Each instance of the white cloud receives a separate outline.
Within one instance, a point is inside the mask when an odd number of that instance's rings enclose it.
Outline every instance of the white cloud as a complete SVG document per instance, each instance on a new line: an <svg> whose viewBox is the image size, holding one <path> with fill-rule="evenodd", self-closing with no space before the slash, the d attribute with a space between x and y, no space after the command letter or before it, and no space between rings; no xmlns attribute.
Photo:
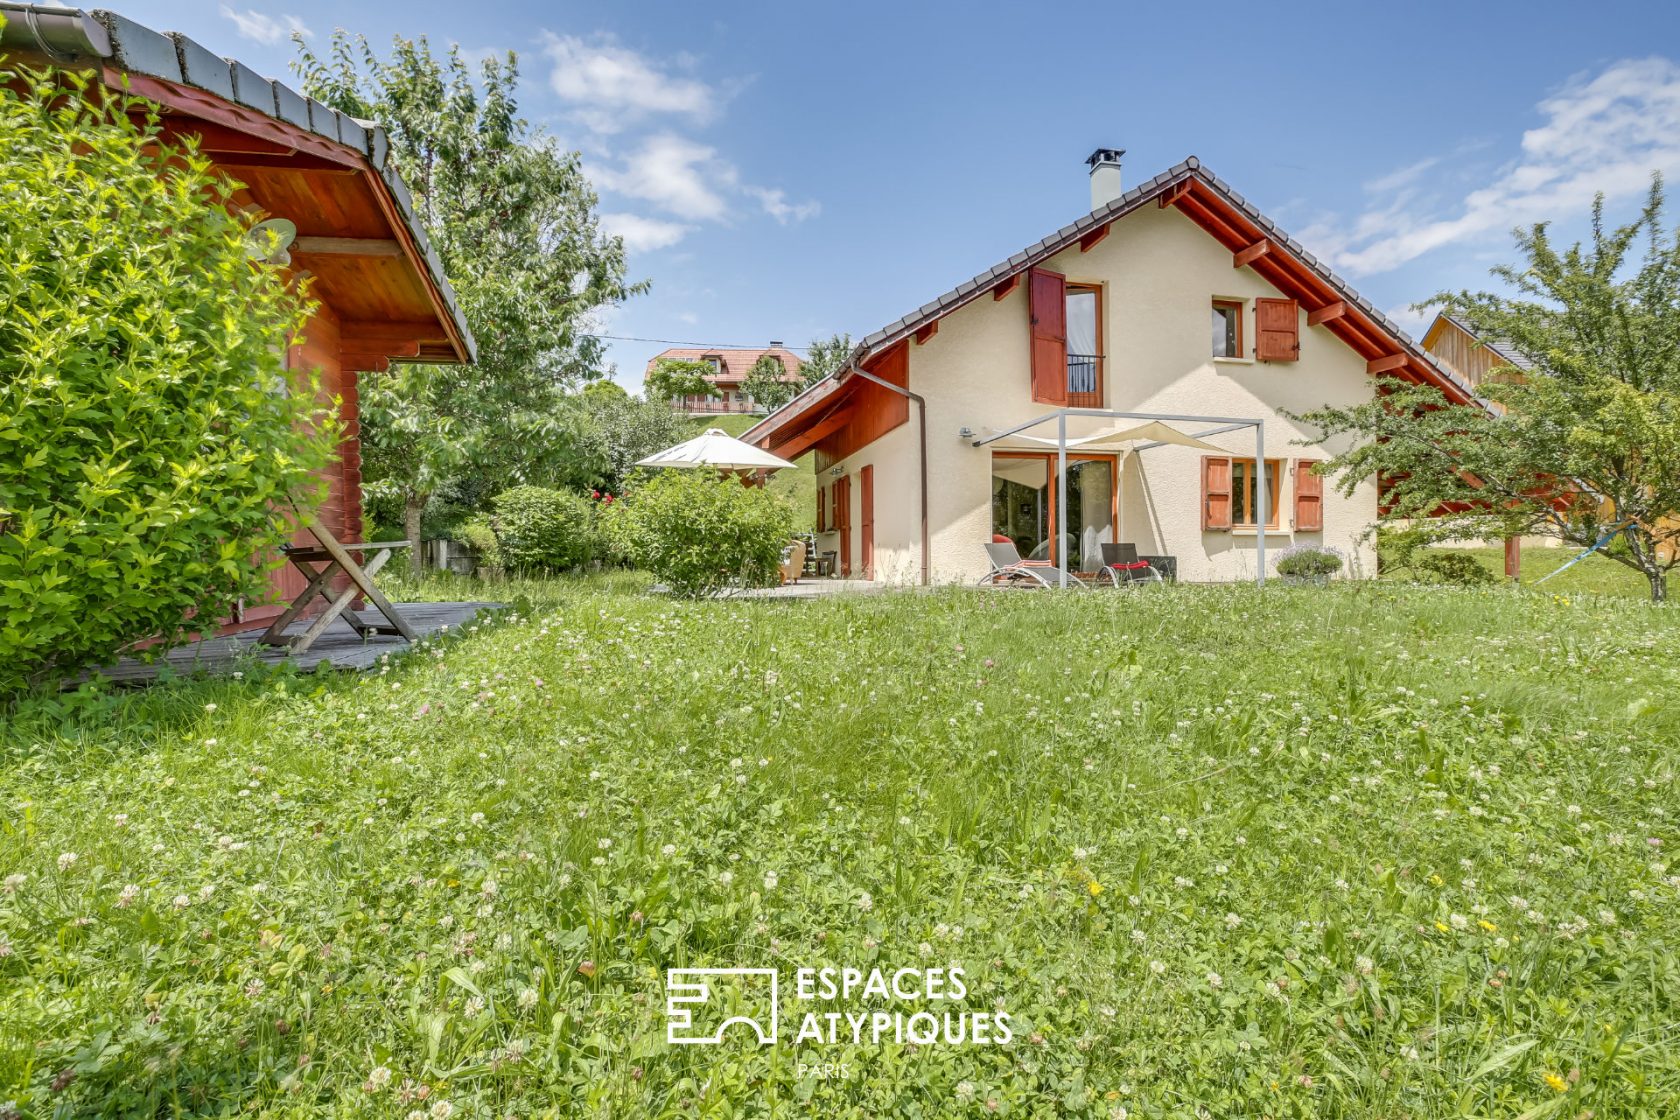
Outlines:
<svg viewBox="0 0 1680 1120"><path fill-rule="evenodd" d="M1612 201L1644 193L1653 171L1680 173L1680 65L1664 57L1617 61L1595 76L1578 76L1536 106L1543 122L1522 135L1519 157L1499 169L1492 179L1447 207L1432 205L1419 183L1436 164L1426 159L1366 185L1379 199L1351 223L1331 220L1303 233L1303 240L1323 246L1336 266L1354 276L1387 272L1436 249L1498 235L1524 223L1581 217L1598 191Z"/></svg>
<svg viewBox="0 0 1680 1120"><path fill-rule="evenodd" d="M587 41L579 37L545 34L543 51L553 64L549 81L554 93L574 108L574 119L598 132L614 133L636 120L651 114L685 115L699 121L709 120L717 108L718 96L712 88L701 81L672 74L653 61L605 36L597 36Z"/></svg>
<svg viewBox="0 0 1680 1120"><path fill-rule="evenodd" d="M651 136L620 160L617 167L592 165L587 170L596 186L651 203L678 218L693 221L721 221L730 213L726 194L735 191L739 175L731 165L719 158L714 148L673 134L663 133Z"/></svg>
<svg viewBox="0 0 1680 1120"><path fill-rule="evenodd" d="M609 212L598 215L602 233L622 238L627 252L649 251L669 247L682 239L692 227L679 223L622 212Z"/></svg>
<svg viewBox="0 0 1680 1120"><path fill-rule="evenodd" d="M696 325L700 322L699 317L696 313L689 311L678 312L676 318L686 325Z"/></svg>
<svg viewBox="0 0 1680 1120"><path fill-rule="evenodd" d="M278 45L295 33L305 38L313 38L313 33L298 17L288 14L271 16L253 9L248 9L242 12L224 4L219 8L222 16L233 21L240 36L269 46Z"/></svg>
<svg viewBox="0 0 1680 1120"><path fill-rule="evenodd" d="M749 186L745 188L746 193L758 199L764 211L784 226L791 222L801 222L820 213L820 203L814 200L794 204L788 203L784 190Z"/></svg>

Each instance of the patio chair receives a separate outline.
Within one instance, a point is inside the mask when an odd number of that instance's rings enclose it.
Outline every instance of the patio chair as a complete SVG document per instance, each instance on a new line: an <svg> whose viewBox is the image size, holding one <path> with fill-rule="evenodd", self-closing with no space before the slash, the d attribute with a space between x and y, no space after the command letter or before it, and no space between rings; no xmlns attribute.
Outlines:
<svg viewBox="0 0 1680 1120"><path fill-rule="evenodd" d="M780 569L782 583L797 583L804 570L807 544L803 538L795 538L783 551Z"/></svg>
<svg viewBox="0 0 1680 1120"><path fill-rule="evenodd" d="M992 569L977 582L977 586L1014 587L1041 587L1046 588L1058 586L1060 573L1056 567L1044 561L1022 559L1016 545L1011 540L987 542L985 547ZM1067 575L1069 585L1081 588L1088 586L1070 571Z"/></svg>
<svg viewBox="0 0 1680 1120"><path fill-rule="evenodd" d="M1140 558L1135 544L1125 543L1104 543L1100 545L1103 562L1103 575L1110 586L1120 587L1142 582L1162 582L1161 574L1151 565Z"/></svg>

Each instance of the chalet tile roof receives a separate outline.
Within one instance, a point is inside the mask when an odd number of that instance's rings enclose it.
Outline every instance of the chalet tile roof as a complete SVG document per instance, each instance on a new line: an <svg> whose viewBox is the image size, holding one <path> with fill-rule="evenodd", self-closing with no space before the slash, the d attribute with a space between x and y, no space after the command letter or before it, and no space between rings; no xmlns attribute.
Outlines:
<svg viewBox="0 0 1680 1120"><path fill-rule="evenodd" d="M780 346L756 349L726 348L703 349L699 348L673 348L665 350L648 361L645 373L651 373L656 364L662 360L701 361L714 356L720 360L720 373L706 376L707 381L715 383L743 381L760 357L769 354L780 359L786 372L783 380L793 382L800 380L798 373L804 361L790 349Z"/></svg>
<svg viewBox="0 0 1680 1120"><path fill-rule="evenodd" d="M306 97L277 80L263 77L243 63L220 57L179 32L159 33L112 11L48 7L0 0L0 16L7 20L2 45L30 49L43 46L55 65L107 63L127 72L194 87L349 148L365 156L386 187L421 254L429 279L442 299L471 359L476 357L476 345L440 261L418 221L409 192L391 159L386 131L375 122L359 120Z"/></svg>
<svg viewBox="0 0 1680 1120"><path fill-rule="evenodd" d="M1079 218L995 266L975 276L896 321L862 338L849 363L829 378L818 382L739 437L753 442L774 429L780 417L797 413L828 393L827 385L870 355L911 335L918 329L975 300L1004 281L1060 253L1098 229L1152 201L1173 185L1194 177L1221 195L1275 242L1301 261L1341 298L1365 314L1409 354L1485 408L1493 408L1461 375L1426 351L1390 319L1197 159L1191 157L1129 190L1106 205Z"/></svg>

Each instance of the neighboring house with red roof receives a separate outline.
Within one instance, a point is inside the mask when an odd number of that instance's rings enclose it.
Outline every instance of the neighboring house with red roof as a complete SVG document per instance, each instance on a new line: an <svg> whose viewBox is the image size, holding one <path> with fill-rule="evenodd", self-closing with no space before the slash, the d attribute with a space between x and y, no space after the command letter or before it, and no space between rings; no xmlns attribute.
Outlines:
<svg viewBox="0 0 1680 1120"><path fill-rule="evenodd" d="M751 400L744 387L745 380L757 362L767 354L783 368L782 382L799 384L802 360L779 341L771 341L767 347L759 349L732 349L673 348L665 350L647 363L645 373L651 373L660 362L668 360L698 362L713 367L705 379L716 388L716 396L691 396L671 399L672 407L694 416L762 413L766 409Z"/></svg>
<svg viewBox="0 0 1680 1120"><path fill-rule="evenodd" d="M1348 447L1347 437L1324 444L1291 414L1370 400L1380 374L1436 387L1448 400L1488 407L1469 380L1423 348L1194 157L1130 190L1121 190L1119 150L1101 149L1090 158L1091 212L861 341L839 373L816 383L740 437L787 459L814 454L819 478L817 551L835 554L841 571L897 582L975 581L990 572L987 543L1013 542L1021 554L1079 572L1103 568L1102 544L1131 545L1188 581L1256 579L1285 545L1332 545L1350 556L1348 575L1372 576L1377 565L1368 531L1378 520L1378 483L1365 478L1347 496L1311 468ZM1162 421L1212 447L1143 440L1123 447L1117 433L1140 422ZM880 267L914 246L882 245Z"/></svg>

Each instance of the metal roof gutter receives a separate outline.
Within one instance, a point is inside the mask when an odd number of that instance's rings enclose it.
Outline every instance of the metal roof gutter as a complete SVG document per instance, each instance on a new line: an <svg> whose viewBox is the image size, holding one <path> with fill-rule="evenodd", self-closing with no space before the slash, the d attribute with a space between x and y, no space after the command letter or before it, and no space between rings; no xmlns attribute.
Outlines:
<svg viewBox="0 0 1680 1120"><path fill-rule="evenodd" d="M74 9L33 5L9 4L0 9L0 16L5 16L5 24L0 29L0 45L38 52L58 64L67 64L90 59L108 59L115 53L107 30L84 12Z"/></svg>

